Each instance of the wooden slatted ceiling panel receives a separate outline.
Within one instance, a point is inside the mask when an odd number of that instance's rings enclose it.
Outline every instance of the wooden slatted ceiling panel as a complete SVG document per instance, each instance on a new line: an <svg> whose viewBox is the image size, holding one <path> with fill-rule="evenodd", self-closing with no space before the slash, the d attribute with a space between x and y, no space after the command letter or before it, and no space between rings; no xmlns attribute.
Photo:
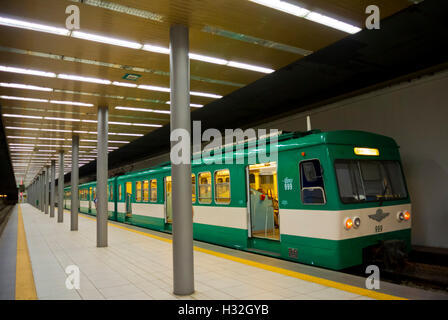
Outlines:
<svg viewBox="0 0 448 320"><path fill-rule="evenodd" d="M81 10L81 27L83 31L141 43L167 47L169 43L169 26L174 23L183 23L190 26L190 48L192 52L270 68L278 69L302 57L297 54L211 34L203 31L205 25L311 51L315 51L345 37L346 33L244 0L112 0L111 2L153 12L163 16L163 22L158 22L70 1L52 0L16 0L2 2L0 13L5 16L61 27L65 26L65 7L70 4L77 4ZM169 87L169 55L136 50L67 37L7 27L0 26L0 46L19 49L150 69L156 72L136 72L143 76L135 83ZM170 100L167 93L65 80L0 72L0 82L10 82L49 87L60 90L157 100L163 103L142 102L61 92L41 92L0 87L0 95L4 95L83 102L110 105L110 121L164 124L169 123L169 115L115 110L114 106L121 105L166 110L170 107L162 102ZM119 81L127 70L76 62L63 61L42 57L0 51L0 64L60 73L81 75ZM248 84L262 77L261 73L191 60L191 76L209 78L205 81L191 80L191 90L225 95L237 89L239 85L217 84L214 80L231 82L237 84ZM7 100L2 99L3 113L71 118L96 119L96 108ZM305 0L296 2L302 6L363 28L365 17L364 8L371 3L366 0ZM4 118L5 126L25 126L46 129L58 129L96 131L96 125L91 123L68 122L13 118ZM381 17L384 18L410 5L410 0L378 0L374 2L381 8ZM43 131L7 130L7 135L18 136L38 136L71 138L71 133L63 133ZM110 125L109 132L148 133L156 128ZM214 99L191 96L191 102L205 105ZM137 137L121 136L109 136L110 140L133 140ZM31 143L25 139L8 139L8 143ZM81 139L95 140L97 136L81 134ZM57 141L38 141L42 144L61 144ZM85 145L96 145L93 143L81 143ZM62 144L71 144L67 140Z"/></svg>

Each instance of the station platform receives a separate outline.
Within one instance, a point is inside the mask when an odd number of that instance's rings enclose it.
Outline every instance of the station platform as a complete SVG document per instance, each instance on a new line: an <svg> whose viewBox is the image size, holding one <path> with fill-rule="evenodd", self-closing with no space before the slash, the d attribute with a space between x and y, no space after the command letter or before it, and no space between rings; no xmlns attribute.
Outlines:
<svg viewBox="0 0 448 320"><path fill-rule="evenodd" d="M79 231L70 231L70 215L65 213L63 223L57 223L56 218L51 218L28 204L17 204L0 239L0 299L89 300L107 299L118 300L186 299L205 300L276 300L280 299L311 300L436 299L448 299L448 295L382 282L380 290L369 290L365 288L365 278L286 261L196 241L194 243L195 281L195 293L188 296L177 296L172 293L172 264L171 235L113 222L108 223L109 246L105 248L96 248L96 222L94 217L79 214ZM67 289L65 269L72 264L80 268L80 289Z"/></svg>

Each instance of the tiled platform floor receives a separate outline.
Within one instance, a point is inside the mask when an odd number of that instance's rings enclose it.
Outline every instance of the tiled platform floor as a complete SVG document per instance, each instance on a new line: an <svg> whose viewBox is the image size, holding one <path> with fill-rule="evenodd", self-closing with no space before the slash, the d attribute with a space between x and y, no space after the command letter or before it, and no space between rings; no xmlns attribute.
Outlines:
<svg viewBox="0 0 448 320"><path fill-rule="evenodd" d="M196 292L190 296L176 296L172 294L172 262L171 243L159 240L109 225L109 246L105 248L96 248L96 221L83 216L79 216L79 232L69 232L69 215L64 213L64 223L60 223L27 204L21 204L22 212L38 299L223 299L370 299L363 296L276 273L200 252L194 251L195 267L195 284ZM65 283L67 275L64 269L69 265L78 265L81 273L80 290L67 290Z"/></svg>

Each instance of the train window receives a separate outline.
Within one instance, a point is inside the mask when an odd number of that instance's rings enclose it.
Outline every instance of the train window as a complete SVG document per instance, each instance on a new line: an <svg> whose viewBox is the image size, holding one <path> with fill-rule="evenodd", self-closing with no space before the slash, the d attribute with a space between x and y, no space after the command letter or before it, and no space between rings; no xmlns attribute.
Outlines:
<svg viewBox="0 0 448 320"><path fill-rule="evenodd" d="M152 202L156 202L157 200L157 181L156 179L152 179L150 182L150 201Z"/></svg>
<svg viewBox="0 0 448 320"><path fill-rule="evenodd" d="M322 169L319 160L315 159L300 162L301 189L301 195L303 204L325 204L326 202L324 184L322 174Z"/></svg>
<svg viewBox="0 0 448 320"><path fill-rule="evenodd" d="M119 199L117 199L121 201L122 199L122 186L120 183L118 186L118 193Z"/></svg>
<svg viewBox="0 0 448 320"><path fill-rule="evenodd" d="M199 199L199 203L204 203L208 204L212 202L212 190L211 177L211 173L209 172L202 172L204 173L199 173L198 177Z"/></svg>
<svg viewBox="0 0 448 320"><path fill-rule="evenodd" d="M89 190L89 200L93 200L92 195L92 187L90 187Z"/></svg>
<svg viewBox="0 0 448 320"><path fill-rule="evenodd" d="M141 198L142 188L142 184L139 180L137 183L136 181L136 188L135 201L140 201L142 200Z"/></svg>
<svg viewBox="0 0 448 320"><path fill-rule="evenodd" d="M149 200L149 182L150 181L147 180L143 181L143 200L144 202L148 202Z"/></svg>
<svg viewBox="0 0 448 320"><path fill-rule="evenodd" d="M110 187L108 183L107 186L107 198L110 199Z"/></svg>
<svg viewBox="0 0 448 320"><path fill-rule="evenodd" d="M97 187L93 188L93 199L97 198L96 197L96 188Z"/></svg>
<svg viewBox="0 0 448 320"><path fill-rule="evenodd" d="M192 203L195 203L196 201L196 179L195 174L193 174L191 175L192 181Z"/></svg>
<svg viewBox="0 0 448 320"><path fill-rule="evenodd" d="M401 168L400 163L397 161L357 160L335 160L335 167L341 201L344 203L351 203L375 201L383 201L401 199L408 197Z"/></svg>
<svg viewBox="0 0 448 320"><path fill-rule="evenodd" d="M230 203L230 173L228 169L223 169L225 170L220 170L215 172L215 202L217 203L226 204Z"/></svg>
<svg viewBox="0 0 448 320"><path fill-rule="evenodd" d="M110 187L110 200L112 201L114 197L113 184L111 184Z"/></svg>

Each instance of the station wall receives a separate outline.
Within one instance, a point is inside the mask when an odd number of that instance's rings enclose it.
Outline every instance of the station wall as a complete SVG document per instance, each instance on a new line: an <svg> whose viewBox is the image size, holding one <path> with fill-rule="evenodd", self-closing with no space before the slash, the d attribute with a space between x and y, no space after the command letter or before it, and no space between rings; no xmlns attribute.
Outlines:
<svg viewBox="0 0 448 320"><path fill-rule="evenodd" d="M411 196L413 220L412 243L417 245L448 248L448 87L448 70L437 74L416 79L347 99L304 113L300 113L258 126L262 128L273 128L290 131L306 131L306 116L311 115L312 129L320 129L324 131L337 130L364 130L393 137L399 145L409 191Z"/></svg>

